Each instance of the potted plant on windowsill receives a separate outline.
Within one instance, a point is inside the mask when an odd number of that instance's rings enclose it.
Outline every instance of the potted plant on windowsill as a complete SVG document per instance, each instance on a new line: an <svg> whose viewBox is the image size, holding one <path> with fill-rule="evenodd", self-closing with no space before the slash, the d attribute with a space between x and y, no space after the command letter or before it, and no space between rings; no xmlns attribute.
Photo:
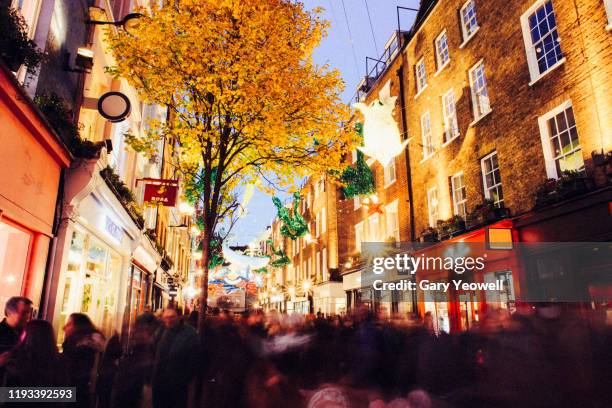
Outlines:
<svg viewBox="0 0 612 408"><path fill-rule="evenodd" d="M508 208L504 207L503 204L496 206L492 200L486 199L483 203L476 206L468 218L469 220L470 227L475 227L479 225L485 225L490 224L499 220L510 216L510 212Z"/></svg>
<svg viewBox="0 0 612 408"><path fill-rule="evenodd" d="M564 171L561 176L557 181L557 189L560 200L563 200L575 197L586 193L591 190L591 179L587 177L583 171Z"/></svg>
<svg viewBox="0 0 612 408"><path fill-rule="evenodd" d="M438 221L437 228L440 241L441 240L451 238L461 233L466 230L466 225L465 221L460 215L455 215L447 220L443 220Z"/></svg>
<svg viewBox="0 0 612 408"><path fill-rule="evenodd" d="M437 230L431 227L427 227L421 234L420 238L421 242L437 242L439 241L439 237L438 232Z"/></svg>
<svg viewBox="0 0 612 408"><path fill-rule="evenodd" d="M6 64L11 71L16 72L23 65L27 66L28 73L33 73L38 65L43 61L44 55L37 47L36 43L28 38L26 22L19 12L14 8L3 5L0 8L0 57Z"/></svg>

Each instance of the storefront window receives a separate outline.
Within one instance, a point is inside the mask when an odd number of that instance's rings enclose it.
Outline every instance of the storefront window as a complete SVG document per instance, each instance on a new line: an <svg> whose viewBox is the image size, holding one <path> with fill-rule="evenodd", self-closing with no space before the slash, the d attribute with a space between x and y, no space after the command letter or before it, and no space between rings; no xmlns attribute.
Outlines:
<svg viewBox="0 0 612 408"><path fill-rule="evenodd" d="M516 310L515 301L514 289L512 275L512 271L491 272L484 275L484 280L486 283L490 283L501 280L503 289L500 291L486 291L486 301L488 306L508 311L508 312L512 313Z"/></svg>
<svg viewBox="0 0 612 408"><path fill-rule="evenodd" d="M64 325L69 314L78 312L87 314L98 328L106 335L111 334L116 321L118 283L122 272L122 258L103 242L86 233L76 230L72 233L66 269L61 309L60 328ZM63 334L60 330L59 341L63 340Z"/></svg>
<svg viewBox="0 0 612 408"><path fill-rule="evenodd" d="M30 234L10 225L0 222L0 301L2 305L12 296L16 296L21 295L22 285L24 280L24 276L29 250L31 236Z"/></svg>

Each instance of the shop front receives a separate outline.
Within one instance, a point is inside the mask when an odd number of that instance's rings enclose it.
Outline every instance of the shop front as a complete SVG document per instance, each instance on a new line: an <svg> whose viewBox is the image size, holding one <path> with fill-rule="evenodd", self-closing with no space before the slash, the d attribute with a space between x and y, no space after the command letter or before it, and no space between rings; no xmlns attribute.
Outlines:
<svg viewBox="0 0 612 408"><path fill-rule="evenodd" d="M63 170L70 165L71 156L59 139L42 118L32 102L17 83L12 73L0 64L0 159L0 308L10 296L20 295L29 297L33 301L36 315L42 295L46 264L53 235L57 198Z"/></svg>
<svg viewBox="0 0 612 408"><path fill-rule="evenodd" d="M127 303L129 283L132 267L132 258L139 241L140 231L121 204L99 175L99 168L97 162L91 161L88 165L73 169L66 183L66 197L64 217L57 238L57 247L53 264L49 274L48 299L46 306L46 318L52 321L60 342L63 336L62 328L71 313L86 313L96 326L107 336L122 330L123 318Z"/></svg>
<svg viewBox="0 0 612 408"><path fill-rule="evenodd" d="M315 313L321 313L325 316L330 316L344 314L346 313L346 296L343 290L341 282L327 281L314 286L313 293L314 309Z"/></svg>

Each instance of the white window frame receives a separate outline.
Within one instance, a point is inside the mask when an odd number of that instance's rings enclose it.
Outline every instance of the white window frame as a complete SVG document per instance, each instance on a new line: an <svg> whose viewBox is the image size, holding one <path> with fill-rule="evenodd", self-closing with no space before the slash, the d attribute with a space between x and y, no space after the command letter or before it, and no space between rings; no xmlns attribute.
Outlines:
<svg viewBox="0 0 612 408"><path fill-rule="evenodd" d="M480 27L478 23L478 16L474 0L467 0L463 5L460 10L460 23L462 32L463 42L460 46L461 49L467 43L478 31ZM471 5L474 9L474 18L476 22L476 28L469 34L467 30L467 25L464 16L464 12L466 8Z"/></svg>
<svg viewBox="0 0 612 408"><path fill-rule="evenodd" d="M442 106L444 125L444 135L445 139L444 144L449 143L460 135L458 124L455 93L453 87L442 96ZM452 112L449 112L448 108L450 104L448 102L448 97L452 97Z"/></svg>
<svg viewBox="0 0 612 408"><path fill-rule="evenodd" d="M326 207L322 207L321 210L321 233L325 233L326 231L326 226L327 222L326 217Z"/></svg>
<svg viewBox="0 0 612 408"><path fill-rule="evenodd" d="M531 82L529 83L530 87L540 79L545 76L564 63L566 59L564 54L559 60L549 67L542 73L539 72L538 60L536 53L535 46L532 41L529 23L529 17L539 8L550 0L537 0L520 18L521 25L525 47L526 54L530 75ZM555 14L555 21L559 42L560 40L558 21ZM553 14L555 11L553 3ZM563 54L563 50L560 51Z"/></svg>
<svg viewBox="0 0 612 408"><path fill-rule="evenodd" d="M396 165L395 158L392 158L388 165L383 168L384 178L384 188L386 188L395 183L396 179Z"/></svg>
<svg viewBox="0 0 612 408"><path fill-rule="evenodd" d="M435 152L435 148L433 142L433 134L431 124L431 119L430 112L426 111L421 117L421 133L422 139L423 157L423 161L432 156Z"/></svg>
<svg viewBox="0 0 612 408"><path fill-rule="evenodd" d="M546 172L548 178L557 179L561 176L560 175L557 170L556 162L556 158L552 149L551 142L551 136L548 125L548 121L557 115L569 108L574 108L570 100L568 100L538 118L538 122L545 161ZM579 143L577 148L573 149L573 151L582 150L582 146L580 143L580 135L578 132L578 137ZM583 159L583 169L584 167L584 156ZM575 119L575 111L574 113L574 121Z"/></svg>
<svg viewBox="0 0 612 408"><path fill-rule="evenodd" d="M398 200L396 199L389 204L385 206L386 235L385 240L392 235L397 243L400 241L399 221L398 204ZM395 226L391 225L394 221Z"/></svg>
<svg viewBox="0 0 612 408"><path fill-rule="evenodd" d="M427 190L427 194L428 216L429 226L433 228L437 226L437 222L439 219L439 200L437 187L433 187ZM435 203L433 202L435 198Z"/></svg>
<svg viewBox="0 0 612 408"><path fill-rule="evenodd" d="M481 158L481 171L483 183L484 195L486 199L493 200L492 196L490 192L495 188L499 187L503 195L503 184L501 178L501 170L499 164L499 158L498 153L496 150ZM499 182L492 186L488 186L486 179L485 168L485 162L495 155L497 155L498 167L496 168L500 169L500 178ZM498 201L493 203L496 205L501 204L505 201L505 197Z"/></svg>
<svg viewBox="0 0 612 408"><path fill-rule="evenodd" d="M380 238L380 217L378 213L374 213L368 217L368 227L367 238L369 242L377 242Z"/></svg>
<svg viewBox="0 0 612 408"><path fill-rule="evenodd" d="M327 281L329 280L327 262L327 249L326 247L322 249L322 271L323 281Z"/></svg>
<svg viewBox="0 0 612 408"><path fill-rule="evenodd" d="M415 66L415 76L417 91L415 98L419 95L426 89L427 85L427 81L426 68L424 58L422 56Z"/></svg>
<svg viewBox="0 0 612 408"><path fill-rule="evenodd" d="M612 31L612 0L604 0L604 3L608 19L608 25L606 26L606 30L608 31Z"/></svg>
<svg viewBox="0 0 612 408"><path fill-rule="evenodd" d="M468 75L469 77L471 94L473 110L474 120L473 124L474 124L486 116L492 111L490 101L490 96L486 76L486 72L483 58L474 65L470 69ZM482 66L482 74L484 82L484 88L475 89L474 72L480 68ZM486 107L482 106L478 103L482 89L485 89L487 96Z"/></svg>
<svg viewBox="0 0 612 408"><path fill-rule="evenodd" d="M437 71L436 74L443 70L450 62L450 51L448 43L448 37L445 28L438 36L435 40L435 51L437 67ZM442 53L445 51L440 47L442 38L444 38L445 49L447 57L446 61L442 61Z"/></svg>
<svg viewBox="0 0 612 408"><path fill-rule="evenodd" d="M361 206L361 200L360 196L357 196L353 197L354 210L356 210L360 208Z"/></svg>
<svg viewBox="0 0 612 408"><path fill-rule="evenodd" d="M360 253L361 253L361 248L363 241L365 237L364 234L365 230L364 229L364 225L363 221L358 222L360 223L355 224L354 228L355 230L355 252Z"/></svg>
<svg viewBox="0 0 612 408"><path fill-rule="evenodd" d="M451 176L451 195L453 203L453 211L454 215L458 215L465 219L467 215L467 191L464 177L463 172L459 172ZM457 197L457 192L461 187L465 192L464 197L459 201ZM461 180L461 186L456 185L458 180ZM463 211L459 210L463 207Z"/></svg>

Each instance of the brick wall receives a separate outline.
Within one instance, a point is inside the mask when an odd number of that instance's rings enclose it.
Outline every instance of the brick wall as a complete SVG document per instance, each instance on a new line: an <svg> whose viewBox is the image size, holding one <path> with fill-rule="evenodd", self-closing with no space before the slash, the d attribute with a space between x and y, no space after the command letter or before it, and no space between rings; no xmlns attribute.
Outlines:
<svg viewBox="0 0 612 408"><path fill-rule="evenodd" d="M415 223L417 234L428 226L427 190L436 185L438 189L440 219L448 218L453 214L449 177L462 170L467 189L468 211L484 199L480 159L495 149L498 153L505 203L515 215L530 210L534 203L534 191L547 177L537 118L569 99L572 103L587 172L591 170L590 151L612 148L610 129L612 114L610 85L612 81L612 34L605 29L607 22L603 0L553 0L562 50L567 61L531 86L530 77L520 20L523 13L533 5L535 1L517 0L503 3L480 0L475 1L480 28L470 41L460 48L463 41L458 15L464 0L438 1L406 48L407 67L404 76L408 105L408 131L412 139L409 147L412 158L411 168L414 188ZM474 125L468 70L482 59L484 63L492 112ZM460 137L442 147L443 123L441 98L451 87L455 92ZM420 117L426 111L430 112L435 151L434 155L423 161ZM451 62L437 74L434 41L444 28L446 29ZM428 87L416 97L414 65L422 56L425 60Z"/></svg>

